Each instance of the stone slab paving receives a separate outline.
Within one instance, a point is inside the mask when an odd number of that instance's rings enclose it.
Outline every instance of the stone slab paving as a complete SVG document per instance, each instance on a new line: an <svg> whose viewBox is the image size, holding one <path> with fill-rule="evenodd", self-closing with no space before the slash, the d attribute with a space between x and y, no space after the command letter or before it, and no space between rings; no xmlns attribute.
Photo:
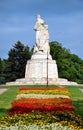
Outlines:
<svg viewBox="0 0 83 130"><path fill-rule="evenodd" d="M83 89L80 89L81 92L83 92Z"/></svg>
<svg viewBox="0 0 83 130"><path fill-rule="evenodd" d="M0 94L4 93L4 92L8 90L5 88L0 88Z"/></svg>

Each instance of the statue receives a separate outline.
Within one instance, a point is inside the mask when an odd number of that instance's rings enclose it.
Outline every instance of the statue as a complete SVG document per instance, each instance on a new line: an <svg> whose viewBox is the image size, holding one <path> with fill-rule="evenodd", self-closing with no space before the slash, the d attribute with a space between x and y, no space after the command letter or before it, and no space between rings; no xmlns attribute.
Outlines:
<svg viewBox="0 0 83 130"><path fill-rule="evenodd" d="M37 19L36 23L34 27L34 29L36 32L36 43L34 49L33 53L34 51L34 53L39 52L41 52L47 54L47 53L50 54L49 40L48 26L46 25L44 20L42 19L41 19L40 15L37 15Z"/></svg>

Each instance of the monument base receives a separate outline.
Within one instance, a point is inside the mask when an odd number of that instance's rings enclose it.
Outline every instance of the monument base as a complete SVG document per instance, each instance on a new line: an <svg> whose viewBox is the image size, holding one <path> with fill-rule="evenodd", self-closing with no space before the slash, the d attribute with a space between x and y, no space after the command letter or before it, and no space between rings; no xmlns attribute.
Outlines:
<svg viewBox="0 0 83 130"><path fill-rule="evenodd" d="M8 85L48 85L46 84L51 85L77 85L77 83L68 81L67 79L58 78L58 72L57 65L55 60L52 60L52 59L51 55L48 55L48 58L46 54L41 53L37 53L33 55L32 54L31 60L28 60L26 65L25 78L20 79L16 79L16 81L14 82L9 82L5 84Z"/></svg>
<svg viewBox="0 0 83 130"><path fill-rule="evenodd" d="M46 78L37 78L27 79L27 80L24 78L20 79L16 79L16 81L14 82L7 82L6 85L48 85L46 84L51 85L57 85L61 86L61 85L65 86L66 85L67 86L68 85L72 86L70 85L76 86L80 85L75 82L69 81L66 79L60 78L56 79L48 78L48 82Z"/></svg>

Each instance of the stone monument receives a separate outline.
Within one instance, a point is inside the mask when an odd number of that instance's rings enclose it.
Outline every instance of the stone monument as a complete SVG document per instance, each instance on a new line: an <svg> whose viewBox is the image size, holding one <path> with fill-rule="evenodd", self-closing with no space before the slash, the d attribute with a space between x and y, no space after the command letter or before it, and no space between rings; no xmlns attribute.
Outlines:
<svg viewBox="0 0 83 130"><path fill-rule="evenodd" d="M40 15L37 15L37 18L36 23L34 27L34 29L36 32L36 42L34 47L33 54L31 58L32 59L28 61L26 67L25 79L28 79L30 83L31 80L31 84L45 84L47 83L47 79L49 83L50 81L58 78L58 74L57 65L55 60L52 60L52 58L50 54L49 38L48 27L45 23L46 22L42 19L41 19ZM49 79L51 80L48 80Z"/></svg>
<svg viewBox="0 0 83 130"><path fill-rule="evenodd" d="M52 59L51 55L50 54L49 38L48 27L43 19L41 19L40 15L37 15L36 23L34 27L34 29L36 32L36 42L34 47L33 54L31 58L31 60L28 60L26 66L25 74L25 78L19 79L18 79L14 82L5 83L8 85L47 85L45 84L52 85L77 85L77 83L68 81L67 79L62 79L58 77L58 71L56 61Z"/></svg>

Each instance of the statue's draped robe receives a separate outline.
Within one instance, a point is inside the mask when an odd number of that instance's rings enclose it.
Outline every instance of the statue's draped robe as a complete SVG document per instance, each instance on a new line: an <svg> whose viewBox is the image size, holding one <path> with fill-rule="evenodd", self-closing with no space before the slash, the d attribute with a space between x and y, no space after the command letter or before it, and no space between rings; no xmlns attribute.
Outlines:
<svg viewBox="0 0 83 130"><path fill-rule="evenodd" d="M36 52L40 51L44 53L50 53L49 40L48 26L46 25L45 24L44 20L40 19L42 18L37 18L36 25L35 23L34 29L36 32L36 44L34 48L34 52Z"/></svg>

